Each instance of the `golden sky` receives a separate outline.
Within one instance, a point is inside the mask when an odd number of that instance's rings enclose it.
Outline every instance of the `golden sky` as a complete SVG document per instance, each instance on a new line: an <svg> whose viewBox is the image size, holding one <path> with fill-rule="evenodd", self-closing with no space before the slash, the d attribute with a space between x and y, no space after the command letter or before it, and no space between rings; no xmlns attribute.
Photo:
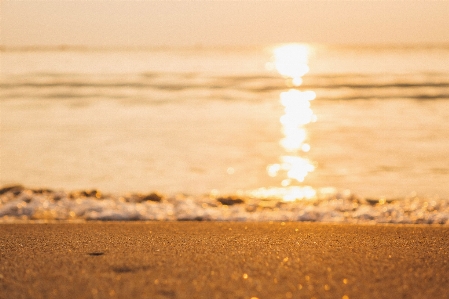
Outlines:
<svg viewBox="0 0 449 299"><path fill-rule="evenodd" d="M449 43L449 1L249 1L61 1L10 1L0 0L0 44L8 46L29 45L60 45L127 46L251 45L293 42L301 42L341 44L412 43Z"/></svg>

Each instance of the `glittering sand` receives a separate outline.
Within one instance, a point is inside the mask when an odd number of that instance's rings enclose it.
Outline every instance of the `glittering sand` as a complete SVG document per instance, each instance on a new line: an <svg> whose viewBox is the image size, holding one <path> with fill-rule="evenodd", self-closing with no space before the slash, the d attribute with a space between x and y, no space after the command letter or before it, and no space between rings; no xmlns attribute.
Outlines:
<svg viewBox="0 0 449 299"><path fill-rule="evenodd" d="M261 298L449 298L449 228L444 226L398 225L367 225L295 223L164 222L132 223L95 223L0 224L0 298Z"/></svg>

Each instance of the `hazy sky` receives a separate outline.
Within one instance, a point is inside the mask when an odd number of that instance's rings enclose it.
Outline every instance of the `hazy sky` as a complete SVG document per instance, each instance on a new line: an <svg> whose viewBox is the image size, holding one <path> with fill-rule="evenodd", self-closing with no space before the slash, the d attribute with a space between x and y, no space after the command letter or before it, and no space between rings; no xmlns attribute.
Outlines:
<svg viewBox="0 0 449 299"><path fill-rule="evenodd" d="M169 45L230 45L265 44L287 42L347 43L430 43L449 42L449 1L271 1L80 1L10 1L0 0L1 27L1 45L92 45L96 46L117 45L146 45L150 46Z"/></svg>

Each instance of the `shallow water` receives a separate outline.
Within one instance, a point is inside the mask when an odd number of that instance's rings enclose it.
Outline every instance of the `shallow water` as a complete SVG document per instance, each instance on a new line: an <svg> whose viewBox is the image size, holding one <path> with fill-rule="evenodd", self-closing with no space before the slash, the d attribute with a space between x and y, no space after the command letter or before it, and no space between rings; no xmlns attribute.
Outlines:
<svg viewBox="0 0 449 299"><path fill-rule="evenodd" d="M196 197L213 192L228 194L271 188L309 186L317 191L329 187L336 193L348 190L362 198L403 198L414 195L429 199L448 197L449 163L447 152L449 145L449 50L446 46L430 47L344 48L318 46L311 48L307 61L309 71L303 76L301 85L295 87L289 78L284 78L274 69L272 47L225 49L190 49L122 51L0 51L2 68L0 82L1 151L0 185L19 183L26 186L71 190L94 188L114 193L159 191L164 194L187 193ZM300 127L306 132L307 150L290 152L280 143L285 138L280 120L286 112L281 100L282 93L288 93L291 89L315 92L316 98L309 103L315 120ZM299 156L315 168L307 174L302 182L289 180L287 171L280 171L271 177L266 169L290 155Z"/></svg>

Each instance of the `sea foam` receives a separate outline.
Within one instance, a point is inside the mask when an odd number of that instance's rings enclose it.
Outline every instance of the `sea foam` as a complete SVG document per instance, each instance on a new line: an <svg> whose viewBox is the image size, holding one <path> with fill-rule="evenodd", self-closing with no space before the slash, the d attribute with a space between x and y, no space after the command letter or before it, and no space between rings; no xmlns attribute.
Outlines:
<svg viewBox="0 0 449 299"><path fill-rule="evenodd" d="M434 198L421 198L414 196L398 199L373 199L361 198L349 193L324 193L313 198L287 202L274 198L260 198L248 195L225 196L214 193L202 196L176 195L166 196L155 193L144 194L134 193L122 194L104 194L97 190L79 191L56 191L44 189L30 189L18 186L0 188L0 222L43 221L294 221L348 223L373 223L430 224L449 225L449 200Z"/></svg>

